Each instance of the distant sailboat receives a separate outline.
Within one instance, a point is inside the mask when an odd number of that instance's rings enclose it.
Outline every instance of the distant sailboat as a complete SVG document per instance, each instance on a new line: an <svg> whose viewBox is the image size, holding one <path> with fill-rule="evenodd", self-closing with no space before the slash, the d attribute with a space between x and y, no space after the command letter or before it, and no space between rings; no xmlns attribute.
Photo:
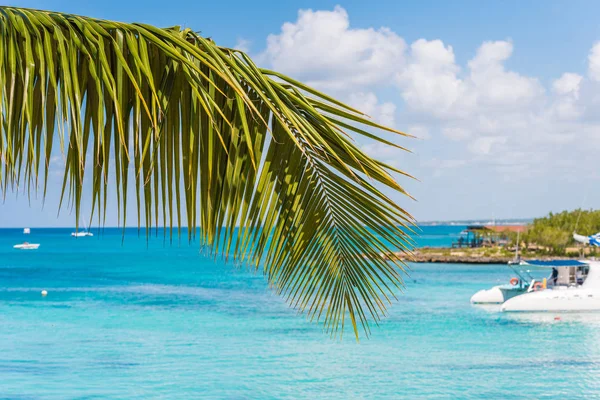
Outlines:
<svg viewBox="0 0 600 400"><path fill-rule="evenodd" d="M40 244L34 244L26 242L22 243L24 244L18 244L13 246L13 248L17 249L26 250L34 250L39 248Z"/></svg>
<svg viewBox="0 0 600 400"><path fill-rule="evenodd" d="M83 231L81 232L73 232L72 231L71 236L76 237L92 237L93 235L93 233L87 231Z"/></svg>
<svg viewBox="0 0 600 400"><path fill-rule="evenodd" d="M94 236L93 233L89 232L89 227L86 227L86 229L82 231L80 231L72 232L71 235L73 237L90 237Z"/></svg>
<svg viewBox="0 0 600 400"><path fill-rule="evenodd" d="M29 234L31 233L30 228L24 228L23 233L24 234Z"/></svg>

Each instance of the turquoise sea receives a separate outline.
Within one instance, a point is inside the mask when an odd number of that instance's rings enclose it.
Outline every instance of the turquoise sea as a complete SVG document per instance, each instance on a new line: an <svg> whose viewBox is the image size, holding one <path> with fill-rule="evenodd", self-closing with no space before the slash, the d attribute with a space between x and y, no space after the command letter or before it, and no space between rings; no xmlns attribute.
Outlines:
<svg viewBox="0 0 600 400"><path fill-rule="evenodd" d="M358 343L348 334L341 341L332 339L317 324L308 322L268 289L263 276L202 255L197 244L165 244L161 236L148 242L134 230L128 230L123 245L120 230L108 229L92 238L70 238L70 229L34 229L28 238L18 230L0 229L0 399L102 399L106 398L223 399L486 398L558 399L595 398L600 397L600 319L597 315L503 314L496 309L470 306L469 297L478 290L509 280L509 271L503 265L412 265L405 292L379 327L373 327L372 337ZM419 245L444 245L455 239L463 227L457 226L424 227ZM17 251L11 246L25 240L42 244L38 251ZM48 297L39 295L45 288Z"/></svg>

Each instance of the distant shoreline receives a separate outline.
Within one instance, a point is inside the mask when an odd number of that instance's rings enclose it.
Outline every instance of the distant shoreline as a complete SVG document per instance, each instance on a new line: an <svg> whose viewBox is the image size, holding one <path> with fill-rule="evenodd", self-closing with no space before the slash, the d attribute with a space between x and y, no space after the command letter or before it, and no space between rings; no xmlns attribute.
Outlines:
<svg viewBox="0 0 600 400"><path fill-rule="evenodd" d="M478 225L526 225L532 222L534 218L515 218L513 219L506 219L490 220L484 219L462 220L438 221L417 221L417 226L455 226Z"/></svg>
<svg viewBox="0 0 600 400"><path fill-rule="evenodd" d="M456 226L479 225L525 225L532 222L534 218L515 218L513 219L501 219L493 220L483 219L461 220L437 221L433 220L425 221L416 221L416 226ZM42 226L28 225L26 224L18 226L14 225L8 226L0 226L0 230L4 229L8 230L21 229L28 227L32 229L71 229L75 226L74 222L71 224L52 226ZM112 225L107 225L102 227L94 226L93 224L92 229L122 229L123 227ZM139 227L136 224L130 225L129 224L124 228L129 229L136 229ZM187 229L187 226L181 226L182 229ZM141 226L140 229L145 229L145 226ZM94 218L94 222L98 221Z"/></svg>
<svg viewBox="0 0 600 400"><path fill-rule="evenodd" d="M406 262L421 263L437 263L460 264L505 264L515 259L515 254L502 249L494 248L461 249L442 247L424 247L415 249L410 253L394 252L393 257ZM579 257L534 255L532 258L543 260L565 260L578 259Z"/></svg>

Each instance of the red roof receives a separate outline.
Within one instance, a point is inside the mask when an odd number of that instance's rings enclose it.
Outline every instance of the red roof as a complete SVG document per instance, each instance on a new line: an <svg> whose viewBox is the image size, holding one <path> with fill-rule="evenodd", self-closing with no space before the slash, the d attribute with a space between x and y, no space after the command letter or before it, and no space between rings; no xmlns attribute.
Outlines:
<svg viewBox="0 0 600 400"><path fill-rule="evenodd" d="M485 228L492 231L500 233L501 232L513 232L515 233L520 232L522 233L527 231L528 227L527 225L486 225Z"/></svg>

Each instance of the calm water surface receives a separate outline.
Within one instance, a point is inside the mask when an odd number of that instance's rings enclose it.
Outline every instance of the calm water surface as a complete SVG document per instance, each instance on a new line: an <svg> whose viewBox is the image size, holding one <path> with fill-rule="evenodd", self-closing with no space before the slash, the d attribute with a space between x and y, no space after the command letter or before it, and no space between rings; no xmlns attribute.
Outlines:
<svg viewBox="0 0 600 400"><path fill-rule="evenodd" d="M27 240L43 244L38 251L16 251L11 246L25 239L19 230L0 230L0 398L19 399L114 398L348 399L353 398L592 398L600 396L600 317L595 314L549 315L510 315L471 306L468 299L475 292L511 278L505 266L413 265L405 292L378 328L374 327L372 337L357 344L349 334L341 342L330 339L317 324L309 323L268 290L263 277L200 255L197 245L165 245L161 239L152 239L148 245L131 230L122 246L120 231L107 230L102 236L74 239L69 236L70 230L34 230ZM456 238L461 227L425 227L419 245L443 245ZM40 296L41 289L49 290L46 298Z"/></svg>

